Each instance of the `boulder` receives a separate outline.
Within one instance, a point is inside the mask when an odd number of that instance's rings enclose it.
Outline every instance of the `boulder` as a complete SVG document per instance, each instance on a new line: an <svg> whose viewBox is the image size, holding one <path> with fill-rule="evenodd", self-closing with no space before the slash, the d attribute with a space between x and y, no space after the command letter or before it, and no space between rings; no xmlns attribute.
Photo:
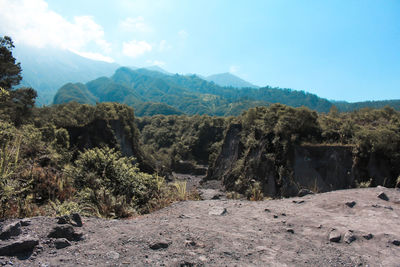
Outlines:
<svg viewBox="0 0 400 267"><path fill-rule="evenodd" d="M336 229L332 229L329 235L329 241L332 242L336 242L336 243L340 242L341 238L341 236L340 231L339 233Z"/></svg>
<svg viewBox="0 0 400 267"><path fill-rule="evenodd" d="M356 238L352 230L347 231L344 235L344 239L343 237L345 243L349 244L356 240Z"/></svg>
<svg viewBox="0 0 400 267"><path fill-rule="evenodd" d="M83 226L83 222L81 217L80 214L76 213L73 213L70 215L71 219L71 224L74 226L81 227Z"/></svg>
<svg viewBox="0 0 400 267"><path fill-rule="evenodd" d="M70 225L61 225L59 226L55 226L48 235L49 238L65 238L69 240L70 241L78 241L82 240L83 234L84 233L76 232L75 233L75 229Z"/></svg>
<svg viewBox="0 0 400 267"><path fill-rule="evenodd" d="M14 256L25 253L29 253L32 252L35 247L39 244L39 240L28 236L27 237L0 245L0 256Z"/></svg>
<svg viewBox="0 0 400 267"><path fill-rule="evenodd" d="M80 214L76 213L72 213L71 215L66 215L59 217L57 223L60 224L71 224L72 226L81 227L83 226L82 218L81 218Z"/></svg>
<svg viewBox="0 0 400 267"><path fill-rule="evenodd" d="M370 234L363 235L363 238L367 240L369 240L373 238L373 234L369 233Z"/></svg>
<svg viewBox="0 0 400 267"><path fill-rule="evenodd" d="M56 249L61 249L65 248L72 245L71 244L66 238L61 238L59 239L58 239L54 241L54 246L55 244Z"/></svg>
<svg viewBox="0 0 400 267"><path fill-rule="evenodd" d="M353 208L356 204L356 202L354 201L350 201L352 202L346 202L345 205L351 208Z"/></svg>
<svg viewBox="0 0 400 267"><path fill-rule="evenodd" d="M389 201L389 199L387 195L383 192L381 192L376 196L379 198L386 201Z"/></svg>
<svg viewBox="0 0 400 267"><path fill-rule="evenodd" d="M17 236L21 234L22 232L21 228L21 224L18 220L18 222L11 223L3 227L3 228L0 233L0 239L3 240L9 239L9 238L13 236Z"/></svg>
<svg viewBox="0 0 400 267"><path fill-rule="evenodd" d="M400 240L394 240L393 239L392 244L396 246L400 246Z"/></svg>
<svg viewBox="0 0 400 267"><path fill-rule="evenodd" d="M57 223L60 224L68 224L69 222L69 216L67 215L62 216L57 218Z"/></svg>
<svg viewBox="0 0 400 267"><path fill-rule="evenodd" d="M222 207L214 207L209 211L208 215L209 213L209 215L222 216L227 214L227 209Z"/></svg>
<svg viewBox="0 0 400 267"><path fill-rule="evenodd" d="M169 242L161 241L162 242L157 242L150 244L149 248L153 250L157 250L164 249L168 248L170 244Z"/></svg>
<svg viewBox="0 0 400 267"><path fill-rule="evenodd" d="M219 190L211 189L199 189L199 194L202 200L215 200L219 199L225 195Z"/></svg>

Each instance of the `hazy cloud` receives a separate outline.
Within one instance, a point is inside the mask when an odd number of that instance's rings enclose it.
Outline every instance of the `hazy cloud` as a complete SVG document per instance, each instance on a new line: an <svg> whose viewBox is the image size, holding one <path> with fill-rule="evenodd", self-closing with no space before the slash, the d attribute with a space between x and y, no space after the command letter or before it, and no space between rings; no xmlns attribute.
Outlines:
<svg viewBox="0 0 400 267"><path fill-rule="evenodd" d="M189 35L185 30L180 30L178 33L179 37L182 39L187 39Z"/></svg>
<svg viewBox="0 0 400 267"><path fill-rule="evenodd" d="M101 25L97 24L91 16L75 16L71 22L67 20L59 14L49 9L47 3L43 0L0 0L0 32L6 35L10 35L16 43L21 43L41 48L48 46L64 49L68 49L75 52L84 50L89 44L103 53L109 53L111 50L111 44L104 39L104 31ZM89 52L83 53L80 54L96 54Z"/></svg>
<svg viewBox="0 0 400 267"><path fill-rule="evenodd" d="M74 50L69 50L83 57L95 60L102 61L110 63L112 63L116 61L112 58L107 56L105 56L99 53L86 52L82 52Z"/></svg>
<svg viewBox="0 0 400 267"><path fill-rule="evenodd" d="M166 40L161 40L159 44L159 51L161 52L166 51L172 48L172 46L168 44Z"/></svg>
<svg viewBox="0 0 400 267"><path fill-rule="evenodd" d="M239 71L240 67L236 65L231 65L229 68L229 72L233 74L237 73Z"/></svg>
<svg viewBox="0 0 400 267"><path fill-rule="evenodd" d="M141 16L135 18L129 17L126 18L122 21L120 21L119 26L122 30L132 32L148 32L152 31L151 27L144 22L144 18Z"/></svg>
<svg viewBox="0 0 400 267"><path fill-rule="evenodd" d="M167 64L163 61L157 60L147 60L146 63L147 63L153 66L153 65L161 67L163 67Z"/></svg>
<svg viewBox="0 0 400 267"><path fill-rule="evenodd" d="M148 43L146 41L142 41L132 40L129 42L123 42L123 46L122 53L127 56L135 58L147 52L149 52L152 50L152 46Z"/></svg>

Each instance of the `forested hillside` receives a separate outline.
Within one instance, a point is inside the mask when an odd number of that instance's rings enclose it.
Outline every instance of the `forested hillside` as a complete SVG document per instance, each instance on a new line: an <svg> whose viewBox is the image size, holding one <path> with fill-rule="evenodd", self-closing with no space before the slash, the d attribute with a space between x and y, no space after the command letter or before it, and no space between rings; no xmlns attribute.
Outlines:
<svg viewBox="0 0 400 267"><path fill-rule="evenodd" d="M364 108L373 108L378 109L386 107L384 106L388 106L392 107L397 110L400 110L400 100L383 100L381 101L369 101L359 102L349 103L342 101L333 101L333 103L338 109L339 110L344 112L358 110Z"/></svg>
<svg viewBox="0 0 400 267"><path fill-rule="evenodd" d="M110 78L102 77L84 84L77 84L69 83L60 88L54 98L54 105L74 101L81 103L92 104L98 102L114 102L123 103L135 108L137 116L153 115L157 114L170 115L175 114L200 115L205 114L215 116L224 116L239 115L244 111L250 108L260 106L268 106L273 103L279 103L295 107L304 106L319 112L328 112L335 105L339 111L351 111L366 107L381 108L387 105L400 110L399 100L357 102L359 103L331 102L316 95L301 91L271 87L253 88L248 87L244 88L224 87L205 80L196 75L175 75L147 69L133 69L121 67Z"/></svg>
<svg viewBox="0 0 400 267"><path fill-rule="evenodd" d="M133 70L125 67L117 70L111 78L102 77L84 84L67 84L60 89L54 98L54 104L66 103L72 101L91 104L95 102L117 102L126 104L135 108L138 116L146 115L142 109L142 103L161 103L170 107L157 105L161 108L158 112L152 112L152 114L165 114L163 108L176 110L175 114L181 112L187 114L204 114L221 116L238 115L243 111L251 107L268 105L277 102L293 106L306 106L321 112L328 112L332 105L329 101L308 93L286 89L266 87L258 89L250 88L239 89L231 87L222 87L212 82L206 81L195 75L170 75L146 69L139 69Z"/></svg>

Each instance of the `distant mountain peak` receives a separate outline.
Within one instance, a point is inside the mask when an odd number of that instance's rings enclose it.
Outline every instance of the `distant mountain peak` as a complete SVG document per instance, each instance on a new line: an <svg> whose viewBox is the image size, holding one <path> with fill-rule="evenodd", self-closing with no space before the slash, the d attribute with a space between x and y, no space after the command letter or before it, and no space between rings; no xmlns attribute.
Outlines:
<svg viewBox="0 0 400 267"><path fill-rule="evenodd" d="M229 87L229 86L237 88L246 88L244 87L258 88L259 86L254 85L231 73L227 72L223 73L211 75L205 78L206 80L211 81L218 85L223 86Z"/></svg>
<svg viewBox="0 0 400 267"><path fill-rule="evenodd" d="M157 65L153 65L153 66L146 67L144 68L152 71L157 71L162 73L164 74L171 75L173 74L165 70Z"/></svg>

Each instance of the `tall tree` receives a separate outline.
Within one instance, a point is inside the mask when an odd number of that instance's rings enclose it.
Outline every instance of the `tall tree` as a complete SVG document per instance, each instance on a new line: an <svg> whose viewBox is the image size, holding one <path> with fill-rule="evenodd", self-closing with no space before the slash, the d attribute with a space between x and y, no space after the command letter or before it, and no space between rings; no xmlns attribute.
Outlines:
<svg viewBox="0 0 400 267"><path fill-rule="evenodd" d="M12 87L19 84L22 79L21 73L22 69L21 68L20 63L16 63L16 59L12 56L12 51L15 46L14 45L11 38L7 36L3 36L5 37L0 37L0 87L10 91Z"/></svg>
<svg viewBox="0 0 400 267"><path fill-rule="evenodd" d="M0 38L0 119L5 119L13 121L16 126L20 125L24 120L30 116L32 108L33 108L37 94L35 90L31 88L21 88L14 90L13 87L19 84L22 79L21 74L22 70L19 62L18 64L12 53L13 48L15 47L10 37L6 36Z"/></svg>

